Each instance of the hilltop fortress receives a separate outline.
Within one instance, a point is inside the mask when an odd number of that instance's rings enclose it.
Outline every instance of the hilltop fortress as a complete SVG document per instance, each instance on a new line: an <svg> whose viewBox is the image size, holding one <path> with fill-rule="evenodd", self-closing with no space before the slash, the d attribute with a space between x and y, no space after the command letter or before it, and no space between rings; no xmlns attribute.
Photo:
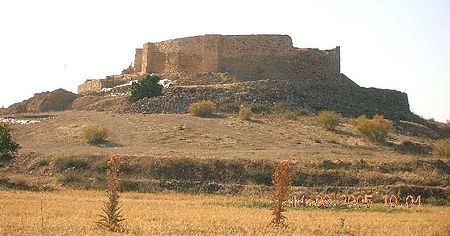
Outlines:
<svg viewBox="0 0 450 236"><path fill-rule="evenodd" d="M290 37L286 35L243 35L237 36L205 35L171 40L155 43L145 43L142 49L136 49L134 64L134 73L141 73L172 74L176 73L185 74L192 74L208 72L227 72L233 74L240 80L271 79L295 79L310 76L340 74L340 63L339 46L331 50L322 50L306 48L295 48Z"/></svg>
<svg viewBox="0 0 450 236"><path fill-rule="evenodd" d="M286 35L204 35L170 40L154 43L145 43L142 48L136 49L134 64L123 71L121 75L109 76L105 79L90 80L78 87L78 94L86 98L81 102L74 102L75 109L78 103L83 104L94 101L96 106L102 107L100 96L106 97L113 93L123 97L129 90L130 81L136 80L147 74L154 73L162 78L171 80L175 83L164 91L163 97L146 98L126 107L124 111L148 113L184 113L192 102L203 100L212 100L218 104L231 103L260 103L270 105L279 102L286 102L291 104L293 108L305 108L315 111L326 110L334 110L349 116L380 114L393 119L399 119L411 114L406 93L386 89L364 88L359 86L340 72L340 47L328 50L322 50L310 48L297 48L293 46L292 39Z"/></svg>

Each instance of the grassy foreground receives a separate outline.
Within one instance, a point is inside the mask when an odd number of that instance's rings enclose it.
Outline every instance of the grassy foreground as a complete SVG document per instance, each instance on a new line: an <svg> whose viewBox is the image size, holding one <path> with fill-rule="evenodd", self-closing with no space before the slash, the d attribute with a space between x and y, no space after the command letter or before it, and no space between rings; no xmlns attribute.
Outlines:
<svg viewBox="0 0 450 236"><path fill-rule="evenodd" d="M285 214L288 218L288 229L273 229L267 226L271 219L271 211L266 207L255 204L246 204L260 200L247 198L240 196L200 195L192 195L176 193L123 193L120 200L123 205L125 221L128 232L120 235L227 235L231 234L244 235L396 235L450 235L450 206L440 207L424 206L418 208L389 211L361 211L309 209L305 210L289 209ZM93 221L98 220L102 201L106 199L104 192L77 190L62 190L51 192L0 191L0 235L106 235L104 231L97 230Z"/></svg>

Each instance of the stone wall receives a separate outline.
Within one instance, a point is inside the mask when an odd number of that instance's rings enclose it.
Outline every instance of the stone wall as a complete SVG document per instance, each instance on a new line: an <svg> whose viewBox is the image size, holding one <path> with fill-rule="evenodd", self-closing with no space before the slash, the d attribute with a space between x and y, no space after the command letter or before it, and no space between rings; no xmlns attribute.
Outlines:
<svg viewBox="0 0 450 236"><path fill-rule="evenodd" d="M207 35L170 40L157 43L147 43L143 45L141 73L174 74L192 74L208 72L228 72L234 74L242 81L264 79L296 79L316 75L331 75L340 73L339 47L331 50L305 49L298 49L293 47L291 38L286 35L241 35L235 36ZM137 53L136 59L140 57Z"/></svg>
<svg viewBox="0 0 450 236"><path fill-rule="evenodd" d="M135 53L134 68L134 72L136 73L140 73L142 70L142 55L143 49L137 48Z"/></svg>
<svg viewBox="0 0 450 236"><path fill-rule="evenodd" d="M100 92L104 85L104 80L90 80L78 86L78 94L83 94L96 93Z"/></svg>
<svg viewBox="0 0 450 236"><path fill-rule="evenodd" d="M186 113L190 104L203 100L211 100L217 103L231 103L235 102L244 103L260 103L270 105L279 102L287 102L291 104L293 108L307 108L313 111L330 110L336 111L341 113L345 116L355 117L364 114L370 115L381 114L390 119L400 119L410 114L407 95L399 91L369 88L364 88L359 86L342 74L329 79L312 78L303 80L302 83L289 80L262 80L237 83L232 86L201 86L173 87L165 90L163 96L151 98L145 98L129 106L126 110L130 112L151 113Z"/></svg>

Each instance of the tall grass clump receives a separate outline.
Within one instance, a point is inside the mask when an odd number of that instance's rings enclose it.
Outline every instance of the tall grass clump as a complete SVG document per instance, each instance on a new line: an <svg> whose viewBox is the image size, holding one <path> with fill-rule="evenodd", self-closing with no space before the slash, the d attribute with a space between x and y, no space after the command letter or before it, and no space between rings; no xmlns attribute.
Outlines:
<svg viewBox="0 0 450 236"><path fill-rule="evenodd" d="M111 232L123 232L124 228L121 222L125 220L122 215L122 210L119 204L119 197L120 177L119 179L120 171L120 167L122 163L121 159L117 156L112 156L108 162L108 168L106 174L107 187L106 191L107 201L105 201L102 210L104 215L100 215L100 219L96 223L99 228L105 229Z"/></svg>
<svg viewBox="0 0 450 236"><path fill-rule="evenodd" d="M450 156L450 138L445 138L447 139L442 139L437 141L433 144L433 148L432 151L434 155L441 157L445 157L449 158Z"/></svg>
<svg viewBox="0 0 450 236"><path fill-rule="evenodd" d="M86 126L83 130L83 136L86 142L90 144L96 144L105 142L108 135L107 129L104 127L103 127L96 125L88 125L90 126Z"/></svg>
<svg viewBox="0 0 450 236"><path fill-rule="evenodd" d="M392 122L386 119L381 115L375 115L372 119L368 119L365 115L361 115L363 116L358 117L354 123L356 130L362 135L366 137L371 141L378 143L383 143L390 132L393 131L393 127Z"/></svg>
<svg viewBox="0 0 450 236"><path fill-rule="evenodd" d="M340 120L342 117L342 115L341 114L334 111L321 111L317 117L317 122L326 129L329 130L334 130L339 124Z"/></svg>
<svg viewBox="0 0 450 236"><path fill-rule="evenodd" d="M273 182L272 201L273 213L272 211L273 218L270 224L275 227L279 227L280 226L285 227L287 226L285 222L287 218L281 214L284 210L283 207L283 203L289 199L289 194L292 183L292 179L291 170L290 166L288 162L281 162L276 168L273 177Z"/></svg>
<svg viewBox="0 0 450 236"><path fill-rule="evenodd" d="M241 107L239 111L239 115L238 113L239 119L243 120L247 120L247 121L252 119L253 113L249 107Z"/></svg>
<svg viewBox="0 0 450 236"><path fill-rule="evenodd" d="M202 117L210 117L214 114L215 108L215 106L213 102L204 100L203 101L197 102L194 103L189 106L189 113L195 116Z"/></svg>

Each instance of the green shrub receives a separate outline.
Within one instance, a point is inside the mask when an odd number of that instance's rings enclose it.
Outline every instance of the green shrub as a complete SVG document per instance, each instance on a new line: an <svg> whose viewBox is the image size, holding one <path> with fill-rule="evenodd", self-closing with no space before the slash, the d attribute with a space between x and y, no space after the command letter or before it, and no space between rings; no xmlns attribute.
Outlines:
<svg viewBox="0 0 450 236"><path fill-rule="evenodd" d="M91 144L96 144L100 143L105 142L108 135L107 129L105 127L101 127L97 125L88 125L90 126L86 126L83 130L83 134L85 141Z"/></svg>
<svg viewBox="0 0 450 236"><path fill-rule="evenodd" d="M334 111L321 111L317 117L317 122L325 128L325 129L330 130L334 130L339 124L340 120L342 116L341 114Z"/></svg>
<svg viewBox="0 0 450 236"><path fill-rule="evenodd" d="M271 113L272 109L272 107L266 104L258 103L253 103L255 104L251 104L250 107L251 111L256 114L267 114Z"/></svg>
<svg viewBox="0 0 450 236"><path fill-rule="evenodd" d="M204 117L210 117L214 114L215 108L215 106L213 102L204 100L204 101L197 102L190 105L189 109L189 113L190 113L195 116Z"/></svg>
<svg viewBox="0 0 450 236"><path fill-rule="evenodd" d="M12 154L16 153L20 147L18 144L11 139L10 129L8 125L1 123L0 124L0 161L3 161L12 159Z"/></svg>
<svg viewBox="0 0 450 236"><path fill-rule="evenodd" d="M37 164L38 167L47 166L50 164L48 160L46 159L42 159L38 161Z"/></svg>
<svg viewBox="0 0 450 236"><path fill-rule="evenodd" d="M154 75L147 75L147 76L140 80L136 82L133 82L131 86L131 96L129 97L129 101L134 102L135 102L145 97L149 97L149 98L158 96L162 95L163 86L158 83L160 79L158 76Z"/></svg>
<svg viewBox="0 0 450 236"><path fill-rule="evenodd" d="M445 138L447 139L443 139L436 141L433 145L433 154L440 157L445 157L449 158L450 156L450 138Z"/></svg>
<svg viewBox="0 0 450 236"><path fill-rule="evenodd" d="M75 158L71 157L66 157L64 158L58 158L55 162L55 168L59 171L63 171L67 169L74 169L79 170L88 169L89 167L89 163L85 160Z"/></svg>
<svg viewBox="0 0 450 236"><path fill-rule="evenodd" d="M354 123L356 130L361 134L366 137L371 141L379 143L383 143L389 132L393 131L393 127L392 122L386 119L381 115L376 115L371 119L367 119L366 115L361 115L363 116L358 117Z"/></svg>
<svg viewBox="0 0 450 236"><path fill-rule="evenodd" d="M248 107L241 107L239 111L239 118L242 120L251 120L253 114L250 108Z"/></svg>
<svg viewBox="0 0 450 236"><path fill-rule="evenodd" d="M240 105L238 102L232 102L230 103L222 103L218 105L217 106L217 111L227 113L238 113L240 109L241 106Z"/></svg>

